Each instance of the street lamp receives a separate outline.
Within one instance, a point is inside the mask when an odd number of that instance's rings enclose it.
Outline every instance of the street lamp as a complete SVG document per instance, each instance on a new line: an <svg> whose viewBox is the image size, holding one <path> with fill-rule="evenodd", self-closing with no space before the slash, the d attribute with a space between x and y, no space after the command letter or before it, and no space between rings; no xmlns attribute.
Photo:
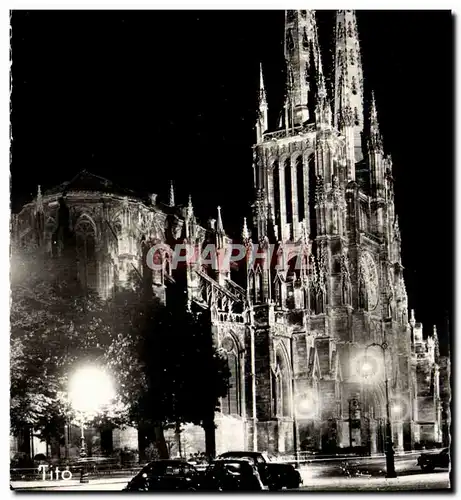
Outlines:
<svg viewBox="0 0 461 500"><path fill-rule="evenodd" d="M397 476L395 469L394 452L393 448L391 424L389 391L386 361L386 351L388 347L387 343L381 343L383 344L373 343L365 347L365 361L362 367L362 372L364 377L370 376L373 371L372 365L367 360L367 352L370 347L378 347L381 349L383 357L383 363L385 386L386 408L386 473L386 477L391 478L396 478Z"/></svg>
<svg viewBox="0 0 461 500"><path fill-rule="evenodd" d="M80 454L82 458L86 456L84 431L85 421L86 420L97 415L100 410L114 399L115 393L111 377L103 370L97 367L87 366L78 369L73 375L70 381L68 394L70 403L79 416L81 431L81 449Z"/></svg>

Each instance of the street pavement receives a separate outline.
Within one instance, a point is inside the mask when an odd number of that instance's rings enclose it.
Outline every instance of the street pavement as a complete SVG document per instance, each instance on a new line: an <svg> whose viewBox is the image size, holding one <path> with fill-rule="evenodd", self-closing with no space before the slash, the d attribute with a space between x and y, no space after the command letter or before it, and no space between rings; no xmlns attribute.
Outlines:
<svg viewBox="0 0 461 500"><path fill-rule="evenodd" d="M396 491L439 490L450 488L449 472L445 469L437 469L431 473L423 473L416 463L417 455L395 456L395 466L398 477L389 479L385 477L385 457L369 458L343 458L313 461L307 464L303 464L298 468L303 479L303 485L299 490L308 491ZM95 479L90 479L88 484L81 484L78 479L67 481L55 481L13 482L12 486L17 490L57 491L121 491L128 482L132 476Z"/></svg>
<svg viewBox="0 0 461 500"><path fill-rule="evenodd" d="M388 479L384 477L338 477L307 479L299 490L306 491L400 491L433 490L445 490L450 488L449 472L435 472L427 474L419 474L399 476L396 478Z"/></svg>

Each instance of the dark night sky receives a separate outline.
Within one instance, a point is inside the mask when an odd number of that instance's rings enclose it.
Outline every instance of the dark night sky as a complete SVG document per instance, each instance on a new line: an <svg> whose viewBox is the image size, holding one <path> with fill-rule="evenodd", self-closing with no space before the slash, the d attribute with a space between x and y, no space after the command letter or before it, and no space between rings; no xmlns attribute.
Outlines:
<svg viewBox="0 0 461 500"><path fill-rule="evenodd" d="M251 146L253 142L260 59L263 63L272 120L277 115L283 93L283 11L14 11L12 18L12 149L11 186L13 209L34 197L38 183L45 189L69 179L84 168L125 186L155 192L166 200L169 178L175 181L178 202L185 202L190 191L198 214L204 219L216 215L216 206L221 204L225 228L232 234L239 234L243 216L249 215L252 196ZM403 241L402 247L409 302L428 334L437 323L442 344L446 344L446 314L451 320L453 293L453 170L452 19L450 11L359 11L357 15L361 39L366 93L374 88L386 151L393 156L398 210ZM323 62L330 69L334 13L318 10L319 30L324 49Z"/></svg>

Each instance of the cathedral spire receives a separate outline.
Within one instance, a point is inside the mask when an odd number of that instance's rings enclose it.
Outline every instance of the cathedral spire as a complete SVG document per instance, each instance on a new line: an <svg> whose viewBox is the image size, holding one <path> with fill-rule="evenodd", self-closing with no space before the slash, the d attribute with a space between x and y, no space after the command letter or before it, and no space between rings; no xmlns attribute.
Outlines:
<svg viewBox="0 0 461 500"><path fill-rule="evenodd" d="M249 241L250 237L250 233L247 226L247 219L245 216L244 219L242 233L242 240L246 243Z"/></svg>
<svg viewBox="0 0 461 500"><path fill-rule="evenodd" d="M335 126L341 129L341 122L344 118L344 114L352 113L354 144L354 161L357 162L363 159L362 144L363 122L363 78L359 40L358 36L356 16L354 10L338 10L336 17L335 67Z"/></svg>
<svg viewBox="0 0 461 500"><path fill-rule="evenodd" d="M221 207L219 206L217 207L218 213L216 228L216 232L221 234L225 234L221 214Z"/></svg>
<svg viewBox="0 0 461 500"><path fill-rule="evenodd" d="M194 213L193 205L192 202L192 198L190 194L189 196L187 210L187 216L189 219L193 217Z"/></svg>
<svg viewBox="0 0 461 500"><path fill-rule="evenodd" d="M311 86L313 78L318 70L319 59L318 55L320 51L318 41L315 13L313 10L287 10L285 17L285 41L284 50L287 67L287 94L285 106L285 114L291 126L302 124L310 119L308 106L309 94L312 90Z"/></svg>
<svg viewBox="0 0 461 500"><path fill-rule="evenodd" d="M416 323L414 309L412 309L410 314L411 314L409 322L412 327L413 328L414 328Z"/></svg>
<svg viewBox="0 0 461 500"><path fill-rule="evenodd" d="M372 96L370 108L370 135L368 143L370 151L378 152L379 153L383 153L383 149L382 138L381 134L378 120L376 104L374 92L372 92Z"/></svg>
<svg viewBox="0 0 461 500"><path fill-rule="evenodd" d="M42 186L38 185L37 195L36 199L35 210L35 214L39 213L43 213L43 200L41 191L41 187Z"/></svg>
<svg viewBox="0 0 461 500"><path fill-rule="evenodd" d="M260 78L259 101L259 110L258 114L256 127L257 137L257 143L262 142L263 135L268 129L268 109L267 98L264 83L263 75L262 64L260 64Z"/></svg>
<svg viewBox="0 0 461 500"><path fill-rule="evenodd" d="M320 51L318 55L319 59L318 67L319 69L318 75L317 90L317 101L315 110L317 127L321 128L327 126L331 126L332 116L331 107L329 102L326 88L325 79L323 74L320 56Z"/></svg>
<svg viewBox="0 0 461 500"><path fill-rule="evenodd" d="M170 207L174 207L175 205L175 196L173 182L171 179L170 184L169 201L169 205Z"/></svg>

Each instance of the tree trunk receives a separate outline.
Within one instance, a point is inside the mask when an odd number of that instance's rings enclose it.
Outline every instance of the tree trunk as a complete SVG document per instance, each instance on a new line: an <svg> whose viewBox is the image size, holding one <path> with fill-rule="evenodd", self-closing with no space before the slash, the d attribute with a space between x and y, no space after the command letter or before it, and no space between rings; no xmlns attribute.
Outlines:
<svg viewBox="0 0 461 500"><path fill-rule="evenodd" d="M18 436L18 451L25 454L27 457L31 458L31 434L29 425L24 425L21 429Z"/></svg>
<svg viewBox="0 0 461 500"><path fill-rule="evenodd" d="M205 442L206 454L208 458L213 459L216 457L216 433L215 435L216 430L214 420L214 413L213 417L209 417L208 419L203 422L203 426L205 433Z"/></svg>
<svg viewBox="0 0 461 500"><path fill-rule="evenodd" d="M176 431L175 429L176 434L178 450L179 456L182 457L181 435L181 424L177 422L176 425Z"/></svg>
<svg viewBox="0 0 461 500"><path fill-rule="evenodd" d="M147 447L144 427L142 425L138 425L138 445L139 459L139 463L143 463L146 459L146 447Z"/></svg>
<svg viewBox="0 0 461 500"><path fill-rule="evenodd" d="M156 422L154 425L154 434L156 446L159 454L159 459L166 459L170 458L164 435L164 431L163 426L161 422Z"/></svg>

